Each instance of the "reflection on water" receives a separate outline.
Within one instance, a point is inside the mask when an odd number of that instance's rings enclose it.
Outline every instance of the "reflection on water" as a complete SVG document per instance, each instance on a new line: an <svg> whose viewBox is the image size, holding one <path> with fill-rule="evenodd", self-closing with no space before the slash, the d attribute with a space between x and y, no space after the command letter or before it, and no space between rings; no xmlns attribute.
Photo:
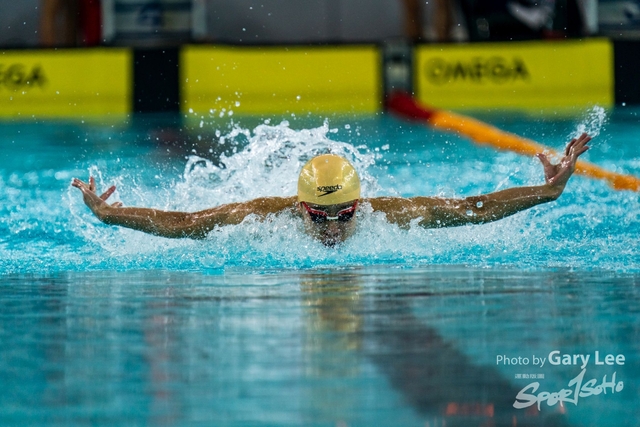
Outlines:
<svg viewBox="0 0 640 427"><path fill-rule="evenodd" d="M436 425L483 425L489 422L493 425L561 425L565 423L559 415L541 416L537 410L517 411L512 405L518 390L493 367L478 366L451 343L446 341L438 332L413 314L412 304L416 299L435 296L430 291L414 290L407 292L397 289L390 294L386 280L376 284L384 293L376 293L374 298L360 296L367 286L366 279L356 271L330 275L309 275L302 278L302 289L313 293L314 297L311 301L311 324L316 330L314 335L339 332L337 340L317 341L309 349L315 353L325 354L329 348L334 360L348 348L372 362L377 370L384 375L389 383L418 414L429 419ZM343 378L357 376L357 371L351 375L347 372L340 372ZM335 411L336 404L330 402L329 411ZM421 278L429 283L429 276ZM340 380L335 385L342 386Z"/></svg>
<svg viewBox="0 0 640 427"><path fill-rule="evenodd" d="M308 271L230 272L218 277L176 272L72 273L52 277L4 276L0 291L0 378L4 392L0 395L1 425L260 425L426 425L433 426L536 425L633 425L639 414L637 382L640 378L637 322L640 276L605 273L539 272L440 267L420 269L386 267ZM516 410L512 407L516 394L531 381L520 374L542 374L540 390L559 391L580 372L579 366L546 366L538 368L496 364L496 355L520 356L545 355L554 349L570 354L623 353L627 362L621 366L587 366L587 379L615 373L626 385L620 393L587 397L577 403Z"/></svg>

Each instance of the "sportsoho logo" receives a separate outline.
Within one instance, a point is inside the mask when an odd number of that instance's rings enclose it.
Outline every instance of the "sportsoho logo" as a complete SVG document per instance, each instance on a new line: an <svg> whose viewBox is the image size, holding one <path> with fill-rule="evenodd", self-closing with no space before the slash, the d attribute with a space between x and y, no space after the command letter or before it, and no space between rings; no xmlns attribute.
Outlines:
<svg viewBox="0 0 640 427"><path fill-rule="evenodd" d="M7 65L0 63L0 89L5 88L11 90L22 90L37 86L42 88L46 82L46 80L43 69L40 65L35 65L30 68L23 64L13 64Z"/></svg>
<svg viewBox="0 0 640 427"><path fill-rule="evenodd" d="M448 61L442 58L433 58L427 61L425 65L424 71L428 80L435 85L442 85L463 82L470 82L476 84L483 84L487 83L498 84L502 84L519 80L526 81L531 77L525 63L522 59L516 57L509 59L503 57L495 56L487 58L477 57L467 60L458 60Z"/></svg>

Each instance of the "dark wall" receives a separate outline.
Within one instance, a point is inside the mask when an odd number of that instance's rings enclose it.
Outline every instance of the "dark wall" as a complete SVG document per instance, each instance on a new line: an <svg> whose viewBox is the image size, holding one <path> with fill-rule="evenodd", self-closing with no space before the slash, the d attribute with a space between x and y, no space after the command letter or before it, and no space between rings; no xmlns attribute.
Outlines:
<svg viewBox="0 0 640 427"><path fill-rule="evenodd" d="M615 99L617 105L624 103L628 105L635 104L640 104L640 79L638 79L638 70L640 70L640 41L614 41L614 48Z"/></svg>

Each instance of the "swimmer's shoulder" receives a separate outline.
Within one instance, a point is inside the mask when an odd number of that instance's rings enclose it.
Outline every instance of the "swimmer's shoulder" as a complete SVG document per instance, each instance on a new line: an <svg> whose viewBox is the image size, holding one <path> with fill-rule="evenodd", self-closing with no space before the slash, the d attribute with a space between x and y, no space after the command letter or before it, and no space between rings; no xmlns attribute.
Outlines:
<svg viewBox="0 0 640 427"><path fill-rule="evenodd" d="M263 197L254 199L243 203L246 209L257 215L264 216L271 214L275 214L295 209L295 205L297 201L297 196L291 196L289 197Z"/></svg>
<svg viewBox="0 0 640 427"><path fill-rule="evenodd" d="M389 222L395 223L401 225L406 225L411 221L417 218L422 218L427 223L431 222L433 209L442 203L441 199L430 197L424 197L423 196L410 198L398 197L380 197L363 199L360 201L370 205L373 212L380 212L385 214Z"/></svg>
<svg viewBox="0 0 640 427"><path fill-rule="evenodd" d="M201 211L189 214L193 221L200 224L208 231L215 226L231 225L240 223L247 217L251 215L255 215L263 219L271 214L276 214L295 211L296 196L290 197L264 197L242 202L237 202L225 204Z"/></svg>
<svg viewBox="0 0 640 427"><path fill-rule="evenodd" d="M373 211L390 212L394 212L405 211L409 209L414 209L422 207L429 207L441 204L440 199L431 197L421 197L403 198L405 197L379 197L362 199L361 202L370 204L373 210Z"/></svg>

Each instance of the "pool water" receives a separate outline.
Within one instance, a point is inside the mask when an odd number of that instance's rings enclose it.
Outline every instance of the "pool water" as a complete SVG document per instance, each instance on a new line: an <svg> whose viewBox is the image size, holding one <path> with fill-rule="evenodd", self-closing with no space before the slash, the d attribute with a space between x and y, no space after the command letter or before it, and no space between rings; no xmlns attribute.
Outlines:
<svg viewBox="0 0 640 427"><path fill-rule="evenodd" d="M634 425L639 413L638 285L640 277L638 193L615 191L602 182L574 176L559 200L490 224L436 230L400 229L362 208L356 235L338 248L328 249L305 236L298 221L285 215L214 230L206 241L166 239L100 224L83 204L79 191L70 186L71 177L96 176L100 189L117 184L115 199L127 205L191 211L261 196L295 195L298 169L312 155L329 150L349 158L361 174L364 197L384 195L461 197L543 182L538 160L477 146L464 139L386 116L358 117L215 118L191 116L184 118L162 116L107 122L0 122L0 384L0 425L430 425ZM640 176L639 109L624 108L608 112L593 109L569 118L531 117L485 113L476 117L558 149L583 128L597 135L585 159L611 170ZM577 377L586 385L577 401L533 400L533 396L576 388ZM512 407L519 392L530 405L520 410Z"/></svg>
<svg viewBox="0 0 640 427"><path fill-rule="evenodd" d="M115 183L119 190L112 198L127 205L191 211L261 196L288 196L296 193L297 173L311 155L329 150L352 159L363 179L364 197L383 195L434 195L453 197L480 194L519 185L540 184L543 178L539 160L475 145L459 137L385 117L330 119L306 117L285 122L275 120L222 122L198 118L184 128L171 117L110 124L66 123L3 123L0 149L1 221L0 267L4 273L37 273L63 271L154 269L217 271L232 267L268 268L314 268L324 266L406 264L410 265L457 264L489 267L499 265L528 269L563 267L631 272L640 272L640 260L636 248L639 225L639 198L636 192L614 191L604 182L574 176L559 201L546 204L492 224L435 230L401 230L376 215L361 214L357 235L342 247L331 251L308 239L295 221L283 215L262 223L250 219L241 225L214 230L207 243L160 238L100 224L83 204L79 192L69 185L71 178L95 175L102 190ZM597 136L585 158L613 171L640 175L640 147L637 143L637 110L612 113L606 123L586 111L584 117L558 120L497 117L492 123L560 150L572 134L587 124Z"/></svg>

